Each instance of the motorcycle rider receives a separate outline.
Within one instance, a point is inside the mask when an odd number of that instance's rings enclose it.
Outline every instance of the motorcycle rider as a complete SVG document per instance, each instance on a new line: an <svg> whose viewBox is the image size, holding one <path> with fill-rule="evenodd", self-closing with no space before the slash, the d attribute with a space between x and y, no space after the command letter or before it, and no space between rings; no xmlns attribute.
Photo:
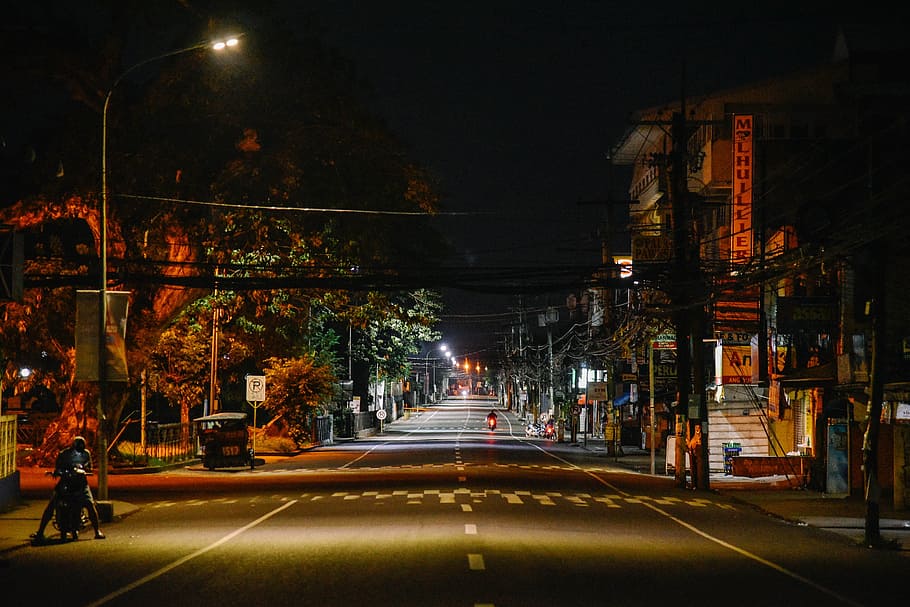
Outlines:
<svg viewBox="0 0 910 607"><path fill-rule="evenodd" d="M497 420L497 415L494 410L491 410L487 416L486 417L486 421L488 425L489 426L493 426L495 427Z"/></svg>
<svg viewBox="0 0 910 607"><path fill-rule="evenodd" d="M555 419L551 416L547 421L545 427L545 433L548 438L555 438L556 434L555 423Z"/></svg>
<svg viewBox="0 0 910 607"><path fill-rule="evenodd" d="M92 461L91 452L87 449L85 439L81 436L76 436L73 440L71 446L61 451L57 457L53 474L55 478L61 476L64 472L80 469L89 474L92 469ZM31 535L33 543L41 543L45 541L44 531L53 516L57 502L63 489L59 481L42 515L37 532ZM87 509L89 518L95 532L94 539L102 539L106 537L100 529L99 518L92 493L86 477L82 491L82 506Z"/></svg>

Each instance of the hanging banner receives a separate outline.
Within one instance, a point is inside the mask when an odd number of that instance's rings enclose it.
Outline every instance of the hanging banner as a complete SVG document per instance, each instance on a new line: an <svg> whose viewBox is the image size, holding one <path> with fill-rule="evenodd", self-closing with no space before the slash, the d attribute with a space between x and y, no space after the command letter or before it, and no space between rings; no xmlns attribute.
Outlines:
<svg viewBox="0 0 910 607"><path fill-rule="evenodd" d="M99 381L100 366L98 353L101 337L98 330L100 315L99 307L100 301L99 291L78 290L76 302L76 329L75 333L76 355L76 367L75 380L80 381ZM128 378L125 337L130 292L116 291L106 291L106 313L104 338L105 348L105 381L127 382Z"/></svg>
<svg viewBox="0 0 910 607"><path fill-rule="evenodd" d="M732 195L731 258L732 263L745 263L751 260L753 252L752 215L753 211L753 176L754 172L753 159L753 115L733 115L733 156Z"/></svg>

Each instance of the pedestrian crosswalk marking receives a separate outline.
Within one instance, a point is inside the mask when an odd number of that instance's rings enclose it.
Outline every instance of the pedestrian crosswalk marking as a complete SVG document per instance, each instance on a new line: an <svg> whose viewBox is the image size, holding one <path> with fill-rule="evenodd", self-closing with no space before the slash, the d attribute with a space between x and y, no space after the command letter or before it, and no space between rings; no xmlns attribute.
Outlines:
<svg viewBox="0 0 910 607"><path fill-rule="evenodd" d="M455 487L449 490L436 488L421 490L399 490L387 491L367 490L360 492L340 491L323 494L307 492L301 494L295 499L312 501L339 500L343 502L354 502L367 500L378 505L402 503L409 505L426 506L436 504L444 506L457 505L465 512L474 512L473 504L482 504L494 497L509 505L530 505L551 507L560 505L581 508L600 507L612 509L620 508L624 505L657 504L663 507L706 508L718 508L730 511L737 510L734 504L715 502L708 498L697 498L685 499L673 496L623 496L615 494L593 494L588 492L568 493L553 491L537 492L525 489L505 490L492 488L479 490L462 487ZM197 507L215 503L223 504L236 503L240 500L220 498L211 500L191 499L180 502L164 501L147 504L151 508L169 508L177 506ZM275 494L274 499L284 501L290 498ZM250 499L253 503L262 498Z"/></svg>
<svg viewBox="0 0 910 607"><path fill-rule="evenodd" d="M615 503L611 497L596 497L592 499L597 502L602 503L609 508L621 508L621 506Z"/></svg>

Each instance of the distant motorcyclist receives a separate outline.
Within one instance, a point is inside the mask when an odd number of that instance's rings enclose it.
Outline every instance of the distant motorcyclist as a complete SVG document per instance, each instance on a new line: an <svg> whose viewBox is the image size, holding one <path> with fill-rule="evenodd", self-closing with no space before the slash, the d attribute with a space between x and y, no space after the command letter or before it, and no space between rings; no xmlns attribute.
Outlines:
<svg viewBox="0 0 910 607"><path fill-rule="evenodd" d="M545 425L545 436L552 439L556 437L555 419L551 417L547 421Z"/></svg>
<svg viewBox="0 0 910 607"><path fill-rule="evenodd" d="M86 447L86 440L80 436L75 436L71 446L61 451L57 457L53 474L54 478L58 478L72 472L77 472L81 474L83 484L81 489L82 507L87 509L89 518L95 533L95 539L102 539L106 537L100 529L99 519L93 496L86 475L92 472L92 459L90 451ZM31 535L32 542L40 543L45 541L44 531L53 516L55 508L63 490L63 478L57 484L51 497L42 515L37 532Z"/></svg>
<svg viewBox="0 0 910 607"><path fill-rule="evenodd" d="M498 417L494 410L491 410L486 417L486 421L488 426L492 428L495 428L497 421Z"/></svg>

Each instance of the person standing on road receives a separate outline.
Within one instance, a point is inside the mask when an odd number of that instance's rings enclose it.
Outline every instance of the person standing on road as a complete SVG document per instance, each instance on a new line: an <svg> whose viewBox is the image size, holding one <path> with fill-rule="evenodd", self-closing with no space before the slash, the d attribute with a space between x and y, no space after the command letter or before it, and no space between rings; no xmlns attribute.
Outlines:
<svg viewBox="0 0 910 607"><path fill-rule="evenodd" d="M82 489L82 506L87 509L89 518L95 533L95 539L102 539L106 537L101 530L96 505L86 476L92 472L92 461L91 452L87 449L85 438L78 436L74 438L71 446L61 451L56 460L53 476L57 478L69 471L80 470L86 473L81 477L85 480ZM59 492L62 491L61 481L55 486L54 491L44 511L37 531L31 537L33 543L41 543L45 541L44 531L53 516L57 502L60 497Z"/></svg>

